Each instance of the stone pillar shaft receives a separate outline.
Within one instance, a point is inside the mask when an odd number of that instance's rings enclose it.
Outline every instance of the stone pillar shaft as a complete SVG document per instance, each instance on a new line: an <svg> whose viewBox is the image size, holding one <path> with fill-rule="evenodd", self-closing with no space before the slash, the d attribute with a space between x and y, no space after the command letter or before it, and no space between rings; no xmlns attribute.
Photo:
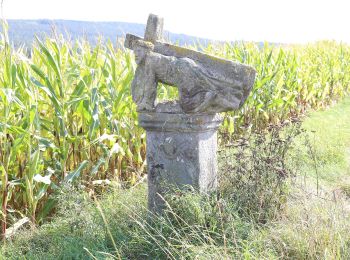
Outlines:
<svg viewBox="0 0 350 260"><path fill-rule="evenodd" d="M169 113L165 112L143 112L139 114L139 124L146 130L147 148L147 152L149 200L149 209L154 212L160 212L164 204L162 198L166 192L173 188L183 188L189 185L202 192L207 192L216 189L217 185L217 130L222 121L220 115L216 114L211 114L207 115L199 114Z"/></svg>

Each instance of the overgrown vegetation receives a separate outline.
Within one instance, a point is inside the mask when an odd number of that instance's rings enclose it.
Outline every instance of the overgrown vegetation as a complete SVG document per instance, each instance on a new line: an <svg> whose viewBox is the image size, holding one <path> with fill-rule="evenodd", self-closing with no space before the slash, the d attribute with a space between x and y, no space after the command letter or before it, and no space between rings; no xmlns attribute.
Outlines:
<svg viewBox="0 0 350 260"><path fill-rule="evenodd" d="M55 197L61 186L72 183L85 186L85 190L95 191L100 182L116 181L125 186L132 186L143 173L145 164L145 136L143 130L138 127L136 111L130 96L130 85L135 67L131 53L117 48L111 43L97 45L93 48L84 40L73 42L67 41L57 34L41 43L40 39L33 43L29 56L24 48L15 49L10 46L5 27L0 43L0 156L2 219L2 232L19 218L29 216L33 223L42 223L55 209L57 201ZM263 130L270 124L277 124L292 116L298 116L308 108L322 108L348 93L350 77L350 46L333 42L321 42L312 45L277 47L266 44L261 49L258 45L246 43L239 44L209 45L205 50L206 52L251 65L257 69L257 78L252 92L243 108L238 112L227 115L222 130L221 143L231 142L233 133L240 133L248 126L252 126L257 130ZM159 99L171 98L177 94L175 89L160 86Z"/></svg>
<svg viewBox="0 0 350 260"><path fill-rule="evenodd" d="M350 100L348 99L330 110L314 113L302 125L306 133L299 134L300 127L294 125L290 128L270 128L270 134L261 137L259 133L247 134L243 147L240 140L230 147L231 151L220 155L222 162L219 173L225 176L220 185L220 196L213 196L200 195L194 191L186 192L180 191L167 197L168 205L166 214L161 217L152 215L147 211L146 188L143 184L127 190L112 188L100 198L94 199L86 192L70 186L65 187L59 195L59 209L52 223L44 225L38 229L28 230L18 235L14 241L9 240L1 249L1 257L9 259L27 258L31 259L229 259L348 259L350 255L350 237L349 232L350 202L345 193L340 192L339 185L349 184L349 180L344 180L349 174L350 162L334 161L331 156L348 157L347 150L350 144L350 126L338 120L350 121ZM317 190L316 179L312 157L320 158L321 155L329 155L323 164L333 179L332 184L327 180L326 171L319 175L320 184ZM287 172L297 174L287 186L285 182L289 178L283 177L279 183L284 196L280 197L280 190L275 189L269 194L270 187L274 187L266 182L275 183L279 167ZM230 160L241 154L243 149L251 162L235 177L235 163ZM260 162L268 173L256 177L254 173L261 174L259 168L251 167ZM305 139L313 140L314 155L309 153L309 147L305 146ZM345 144L339 148L337 143L327 139L336 137ZM259 182L250 181L242 178L246 176L261 178ZM288 142L278 142L295 137L292 148ZM239 181L226 186L226 181L235 179ZM251 182L256 186L257 193L251 192ZM275 205L270 198L282 198ZM281 151L285 149L288 151L285 157ZM332 169L337 169L338 175L333 174ZM255 157L251 157L256 152L262 155ZM266 202L258 205L254 207L255 202ZM255 216L261 216L267 213L263 219ZM271 157L271 162L263 161ZM250 209L249 215L244 211ZM324 124L330 127L324 129ZM313 133L317 129L323 129Z"/></svg>
<svg viewBox="0 0 350 260"><path fill-rule="evenodd" d="M240 135L240 138L227 145L220 151L221 165L222 171L220 177L221 195L233 201L239 205L238 212L243 216L258 223L265 223L277 216L285 204L288 193L288 185L291 177L295 177L297 173L296 164L290 157L290 150L294 147L296 138L303 133L300 121L294 119L291 121L286 121L276 125L271 125L264 130L254 131L248 129Z"/></svg>

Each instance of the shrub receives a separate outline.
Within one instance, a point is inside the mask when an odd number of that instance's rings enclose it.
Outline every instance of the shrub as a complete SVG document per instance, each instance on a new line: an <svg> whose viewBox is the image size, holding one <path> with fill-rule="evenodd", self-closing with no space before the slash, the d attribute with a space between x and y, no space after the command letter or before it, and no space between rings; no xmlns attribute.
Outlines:
<svg viewBox="0 0 350 260"><path fill-rule="evenodd" d="M275 125L270 125L265 131L250 131L248 128L245 135L228 145L227 148L221 151L220 162L221 173L220 188L221 196L235 202L240 213L243 217L252 218L258 223L265 223L269 220L273 219L281 209L285 203L288 192L288 179L295 174L295 170L288 160L288 153L295 137L302 133L300 121L294 120L285 122Z"/></svg>

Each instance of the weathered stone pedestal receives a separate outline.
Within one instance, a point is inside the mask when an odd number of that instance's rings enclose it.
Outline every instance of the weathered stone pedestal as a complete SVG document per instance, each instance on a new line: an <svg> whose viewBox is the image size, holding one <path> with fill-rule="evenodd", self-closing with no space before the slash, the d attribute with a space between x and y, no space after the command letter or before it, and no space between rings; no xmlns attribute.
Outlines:
<svg viewBox="0 0 350 260"><path fill-rule="evenodd" d="M185 114L170 107L162 108L158 108L153 112L139 112L139 124L146 130L147 146L148 182L149 194L148 198L149 204L149 209L154 212L160 212L164 205L163 195L173 188L183 188L189 185L202 192L208 192L215 189L217 185L217 130L222 121L220 114Z"/></svg>
<svg viewBox="0 0 350 260"><path fill-rule="evenodd" d="M253 86L256 72L252 67L167 43L163 41L163 18L150 14L147 22L144 39L135 35L127 34L125 39L124 46L134 51L137 68L131 86L132 97L137 106L139 114L139 124L146 130L149 194L149 209L154 212L160 212L164 204L163 196L173 188L183 188L187 186L191 186L202 192L208 192L215 189L217 185L217 130L222 121L218 113L236 110L242 106L247 98ZM158 83L163 83L177 88L179 93L179 100L175 102L160 103L155 107Z"/></svg>

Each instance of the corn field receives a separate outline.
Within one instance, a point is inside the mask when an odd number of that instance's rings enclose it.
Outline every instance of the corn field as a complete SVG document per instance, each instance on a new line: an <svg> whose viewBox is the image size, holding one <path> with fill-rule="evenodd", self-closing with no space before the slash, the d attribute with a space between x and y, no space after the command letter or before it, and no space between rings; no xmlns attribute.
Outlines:
<svg viewBox="0 0 350 260"><path fill-rule="evenodd" d="M15 49L10 46L5 29L0 42L0 152L2 235L10 224L20 217L27 216L35 223L42 223L54 210L56 203L53 195L65 184L82 184L86 189L93 190L97 184L110 181L133 185L144 172L145 162L145 132L138 126L136 108L130 96L130 87L136 65L132 53L110 43L91 46L84 40L71 42L59 36L49 37L42 42L38 39L34 42L29 51L24 48ZM326 107L349 92L350 70L350 46L333 42L321 42L313 44L298 46L275 46L246 43L210 45L204 48L205 52L236 61L246 63L256 68L257 76L253 90L241 111L227 114L221 131L228 136L239 132L242 126L251 125L256 128L261 128L289 117L301 115L309 108L316 109ZM161 85L159 89L159 99L176 98L176 89Z"/></svg>

